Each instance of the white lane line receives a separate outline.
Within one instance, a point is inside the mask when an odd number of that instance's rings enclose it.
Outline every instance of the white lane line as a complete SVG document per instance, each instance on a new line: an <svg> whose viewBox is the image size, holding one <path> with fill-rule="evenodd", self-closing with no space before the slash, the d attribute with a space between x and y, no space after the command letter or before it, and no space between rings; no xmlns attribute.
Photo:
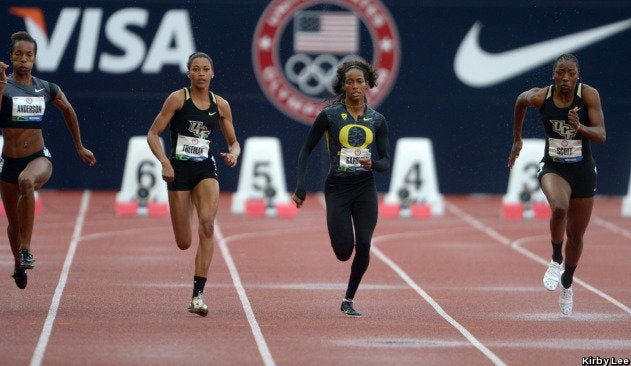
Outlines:
<svg viewBox="0 0 631 366"><path fill-rule="evenodd" d="M553 343L549 339L533 340L513 340L509 339L490 342L494 348L528 348L562 350L581 350L583 351L591 349L608 350L616 350L628 348L631 344L630 340L617 339L611 338L607 339L581 338L575 339L567 338L563 339L555 338ZM346 339L334 339L330 342L339 345L356 347L379 348L401 348L432 349L443 348L449 351L457 347L466 347L470 344L464 341L454 340L439 340L428 338L358 338Z"/></svg>
<svg viewBox="0 0 631 366"><path fill-rule="evenodd" d="M605 228L615 233L625 237L629 239L631 239L631 231L621 228L616 225L609 222L599 217L594 215L593 217L592 215L592 221L596 224Z"/></svg>
<svg viewBox="0 0 631 366"><path fill-rule="evenodd" d="M83 193L79 212L75 224L73 233L69 247L55 292L38 342L33 354L30 364L32 366L37 366L41 365L46 349L52 330L61 299L68 277L70 269L80 238L86 214L88 210L91 194L90 190L85 190Z"/></svg>
<svg viewBox="0 0 631 366"><path fill-rule="evenodd" d="M470 332L453 318L430 296L402 269L393 261L377 248L374 244L381 239L377 237L372 240L371 250L376 256L388 266L409 286L416 292L429 304L433 307L438 314L455 328L475 347L479 350L492 361L494 365L500 366L505 364L502 360L483 344L476 339ZM324 201L323 194L319 193L318 197L321 204L326 208Z"/></svg>
<svg viewBox="0 0 631 366"><path fill-rule="evenodd" d="M581 285L590 291L615 305L616 306L630 315L631 315L631 308L630 308L614 298L577 277L578 276L574 276L573 281ZM521 238L511 243L511 248L540 263L547 267L549 262L540 257L528 250L522 247L521 245L527 242L535 240L541 240L541 235L536 237L529 237ZM546 239L550 236L546 236L544 238Z"/></svg>
<svg viewBox="0 0 631 366"><path fill-rule="evenodd" d="M415 291L429 304L433 307L438 314L455 328L475 347L490 359L494 365L506 365L503 361L489 349L475 338L470 332L453 318L430 296L417 284L403 270L374 245L372 245L371 250L374 254L394 271L407 284ZM373 243L378 240L373 239Z"/></svg>
<svg viewBox="0 0 631 366"><path fill-rule="evenodd" d="M445 205L449 211L472 225L472 226L481 231L505 245L509 246L513 249L531 259L546 266L550 262L520 246L525 241L533 240L533 238L540 238L542 236L521 238L517 240L512 241L463 211L455 205L447 201ZM575 276L574 276L573 280L598 296L610 302L619 308L631 315L631 308L630 308L614 298ZM544 236L546 239L548 236Z"/></svg>
<svg viewBox="0 0 631 366"><path fill-rule="evenodd" d="M230 273L232 279L235 287L238 294L258 348L265 366L275 366L275 362L268 347L264 337L255 316L239 275L238 271L227 246L228 239L224 237L217 222L215 224L214 231L217 242Z"/></svg>
<svg viewBox="0 0 631 366"><path fill-rule="evenodd" d="M256 289L287 290L292 291L334 291L338 292L347 288L347 283L264 283L254 284L250 283L247 288ZM362 284L362 292L365 291L407 290L409 287L405 285L369 284ZM151 284L141 283L135 284L128 284L128 286L145 288L149 287L154 288L163 288L167 289L176 288L186 288L190 287L190 283L155 283ZM213 283L205 285L205 288L222 289L231 289L235 287L232 283ZM537 291L540 289L532 287L531 291ZM515 291L519 291L520 288L516 288Z"/></svg>

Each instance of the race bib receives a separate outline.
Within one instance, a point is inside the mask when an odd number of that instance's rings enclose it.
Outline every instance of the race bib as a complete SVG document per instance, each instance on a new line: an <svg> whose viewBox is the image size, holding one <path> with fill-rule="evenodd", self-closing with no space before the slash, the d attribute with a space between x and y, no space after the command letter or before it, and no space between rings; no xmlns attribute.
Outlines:
<svg viewBox="0 0 631 366"><path fill-rule="evenodd" d="M346 171L366 171L366 169L363 169L359 161L360 158L370 158L371 156L370 150L365 148L364 149L350 148L342 148L340 152L340 166L341 170Z"/></svg>
<svg viewBox="0 0 631 366"><path fill-rule="evenodd" d="M582 160L582 140L575 140L559 139L549 138L548 141L549 146L548 151L549 156L556 162L567 163L573 163L578 162Z"/></svg>
<svg viewBox="0 0 631 366"><path fill-rule="evenodd" d="M175 158L179 160L183 160L200 161L206 160L209 156L210 140L200 139L202 138L191 137L180 135L178 135L175 154Z"/></svg>
<svg viewBox="0 0 631 366"><path fill-rule="evenodd" d="M45 111L45 101L43 97L13 97L12 100L13 107L12 112L12 121L29 122L41 122Z"/></svg>

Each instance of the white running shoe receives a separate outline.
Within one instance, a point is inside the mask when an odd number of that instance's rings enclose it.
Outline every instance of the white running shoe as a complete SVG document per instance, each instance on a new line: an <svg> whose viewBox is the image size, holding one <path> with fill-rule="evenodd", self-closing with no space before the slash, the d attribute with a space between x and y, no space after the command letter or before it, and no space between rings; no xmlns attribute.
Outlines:
<svg viewBox="0 0 631 366"><path fill-rule="evenodd" d="M188 306L188 311L195 314L199 315L203 317L207 316L208 312L207 304L206 306L204 303L203 298L203 294L200 292L197 296L192 299Z"/></svg>
<svg viewBox="0 0 631 366"><path fill-rule="evenodd" d="M552 291L556 289L560 280L561 273L562 269L562 265L552 260L549 262L549 267L546 272L543 278L543 283L547 290Z"/></svg>
<svg viewBox="0 0 631 366"><path fill-rule="evenodd" d="M570 287L566 289L562 286L561 287L559 299L559 304L561 311L564 315L568 315L572 312L573 302L573 290L571 286Z"/></svg>

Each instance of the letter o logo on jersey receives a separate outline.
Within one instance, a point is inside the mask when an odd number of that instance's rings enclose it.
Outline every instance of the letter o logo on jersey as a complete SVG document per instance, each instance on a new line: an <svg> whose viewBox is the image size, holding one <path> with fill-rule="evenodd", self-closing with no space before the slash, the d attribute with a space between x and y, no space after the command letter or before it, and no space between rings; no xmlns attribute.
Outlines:
<svg viewBox="0 0 631 366"><path fill-rule="evenodd" d="M317 115L326 104L324 100L334 94L332 85L336 78L336 69L339 64L350 59L360 58L364 59L373 58L369 61L379 74L378 86L367 91L368 103L375 108L388 95L397 76L400 59L400 42L394 20L380 0L293 0L272 0L259 19L253 39L252 49L254 70L259 84L268 98L277 108L288 116L302 123L311 124ZM372 39L372 49L361 48L362 39Z"/></svg>
<svg viewBox="0 0 631 366"><path fill-rule="evenodd" d="M348 124L341 129L339 133L339 140L342 146L346 148L353 148L362 149L366 148L372 144L374 136L371 130L365 126L361 125L353 124ZM358 146L352 145L349 139L350 131L355 128L358 128L363 130L365 134L365 139L362 144Z"/></svg>

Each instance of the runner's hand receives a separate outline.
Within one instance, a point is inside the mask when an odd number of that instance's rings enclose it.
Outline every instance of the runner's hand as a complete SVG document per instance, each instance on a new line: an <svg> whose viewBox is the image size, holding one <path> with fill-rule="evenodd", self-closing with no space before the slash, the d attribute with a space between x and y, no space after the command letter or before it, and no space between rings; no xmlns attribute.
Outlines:
<svg viewBox="0 0 631 366"><path fill-rule="evenodd" d="M291 195L292 200L296 203L296 207L299 208L301 207L304 201L298 197L297 197L295 193L292 193L292 197Z"/></svg>
<svg viewBox="0 0 631 366"><path fill-rule="evenodd" d="M232 168L234 168L237 164L238 157L234 154L230 153L220 153L220 155L223 159L225 164Z"/></svg>
<svg viewBox="0 0 631 366"><path fill-rule="evenodd" d="M522 140L517 140L513 142L512 148L509 156L508 163L508 167L511 168L513 167L515 162L519 155L522 148L523 144Z"/></svg>

